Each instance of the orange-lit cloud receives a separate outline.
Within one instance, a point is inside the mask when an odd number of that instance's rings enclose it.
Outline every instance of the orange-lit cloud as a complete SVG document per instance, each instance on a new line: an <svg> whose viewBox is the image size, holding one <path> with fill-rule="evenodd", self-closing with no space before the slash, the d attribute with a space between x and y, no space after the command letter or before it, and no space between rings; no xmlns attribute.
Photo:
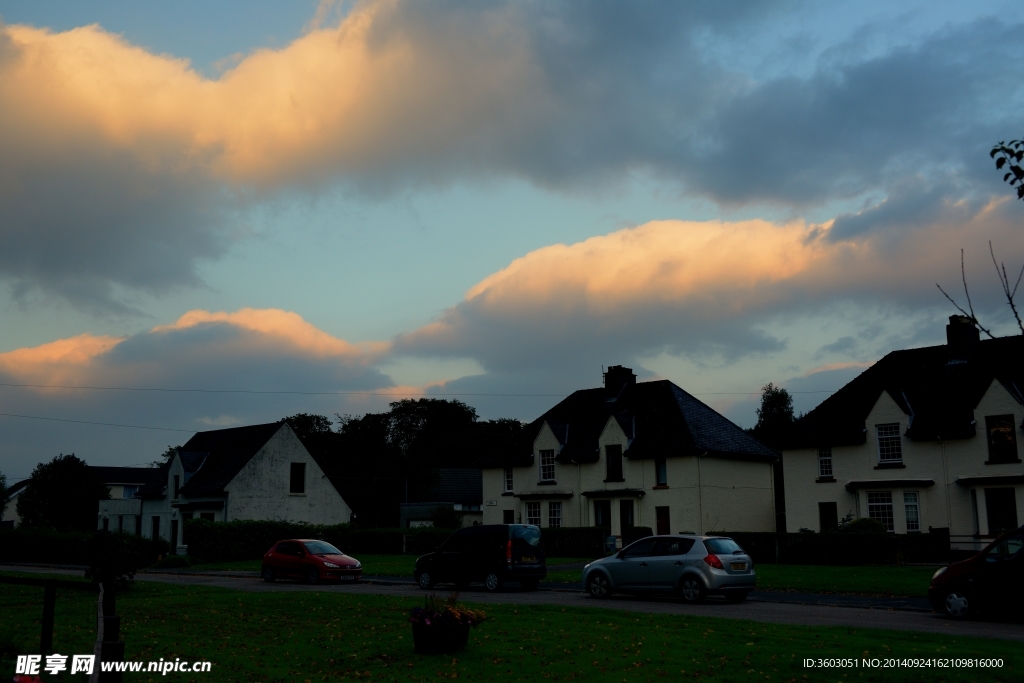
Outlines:
<svg viewBox="0 0 1024 683"><path fill-rule="evenodd" d="M0 372L25 382L44 384L61 384L80 376L83 369L91 367L96 359L109 351L122 341L124 337L96 336L87 333L70 338L58 340L33 347L17 349L4 353L0 353Z"/></svg>

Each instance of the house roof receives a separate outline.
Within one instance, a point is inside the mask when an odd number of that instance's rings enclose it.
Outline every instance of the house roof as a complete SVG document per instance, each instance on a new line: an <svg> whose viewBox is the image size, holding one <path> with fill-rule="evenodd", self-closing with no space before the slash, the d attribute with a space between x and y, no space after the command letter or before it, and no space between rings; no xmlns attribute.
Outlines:
<svg viewBox="0 0 1024 683"><path fill-rule="evenodd" d="M196 468L181 489L182 495L189 496L223 494L224 488L252 458L284 425L280 422L196 433L179 451L179 455L184 454L182 461L188 475L190 466Z"/></svg>
<svg viewBox="0 0 1024 683"><path fill-rule="evenodd" d="M483 499L482 470L477 468L439 468L437 481L425 490L416 502L481 503Z"/></svg>
<svg viewBox="0 0 1024 683"><path fill-rule="evenodd" d="M711 408L668 380L626 384L616 392L601 388L578 390L546 412L525 429L523 446L518 455L501 463L487 463L489 467L527 465L531 463L533 443L545 423L549 424L561 446L555 460L564 463L591 463L599 460L599 437L609 419L614 417L627 436L628 442L624 455L632 459L705 455L772 462L778 459L778 453L760 442Z"/></svg>
<svg viewBox="0 0 1024 683"><path fill-rule="evenodd" d="M910 418L910 426L905 435L912 440L960 439L973 437L976 432L974 409L994 380L1000 382L1017 401L1024 403L1024 335L977 341L966 350L944 345L891 352L796 422L792 431L784 440L787 448L859 445L866 441L866 418L882 393L886 392Z"/></svg>
<svg viewBox="0 0 1024 683"><path fill-rule="evenodd" d="M108 485L135 485L142 486L158 484L162 486L166 479L165 473L160 468L148 467L123 467L89 466L89 470L98 481Z"/></svg>

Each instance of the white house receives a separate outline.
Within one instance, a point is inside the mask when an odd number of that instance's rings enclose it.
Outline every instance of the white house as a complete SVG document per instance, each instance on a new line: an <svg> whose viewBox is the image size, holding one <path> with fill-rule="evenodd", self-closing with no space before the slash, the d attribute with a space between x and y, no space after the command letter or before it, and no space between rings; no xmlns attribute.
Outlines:
<svg viewBox="0 0 1024 683"><path fill-rule="evenodd" d="M274 519L322 524L347 523L351 517L351 510L317 462L285 422L196 433L163 467L157 469L157 480L138 489L135 498L117 498L111 486L112 500L99 502L98 528L113 528L111 520L132 517L133 531L144 536L166 538L179 553L187 552L187 544L183 536L183 521L196 517L217 521ZM124 470L149 468L116 468Z"/></svg>
<svg viewBox="0 0 1024 683"><path fill-rule="evenodd" d="M982 340L968 317L952 316L947 327L947 345L891 352L797 422L783 459L788 527L825 530L847 515L875 518L895 533L914 533L936 529L949 530L955 545L966 548L977 547L985 539L1017 526L1024 517L1024 466L1021 459L1020 431L1024 416L1024 336Z"/></svg>
<svg viewBox="0 0 1024 683"><path fill-rule="evenodd" d="M660 534L721 530L736 531L774 531L775 525L773 465L780 455L668 380L638 383L631 369L613 365L605 375L605 387L577 391L527 426L525 444L520 453L493 456L485 461L483 473L483 523L527 523L547 527L572 526L604 526L619 538L628 526L648 526Z"/></svg>

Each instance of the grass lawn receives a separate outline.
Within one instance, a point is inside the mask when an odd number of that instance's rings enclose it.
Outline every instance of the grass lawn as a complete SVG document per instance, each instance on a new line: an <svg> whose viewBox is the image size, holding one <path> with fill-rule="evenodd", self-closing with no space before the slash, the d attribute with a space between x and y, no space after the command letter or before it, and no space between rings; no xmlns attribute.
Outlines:
<svg viewBox="0 0 1024 683"><path fill-rule="evenodd" d="M209 660L215 664L211 675L172 674L167 678L145 672L124 677L133 681L300 681L341 680L420 681L456 678L474 680L540 680L637 681L689 679L714 681L781 680L805 681L824 680L963 680L1008 681L1024 677L1024 650L1015 643L917 633L776 625L717 618L638 614L594 608L582 609L547 606L487 605L488 620L472 632L468 650L455 656L415 656L407 613L421 600L315 592L247 593L223 589L138 583L117 599L128 660ZM0 585L0 680L10 680L15 654L36 652L43 590L28 587ZM1002 657L1003 669L858 669L830 670L826 677L802 667L803 658L858 658L864 657ZM91 653L95 615L95 596L58 591L55 649L61 653ZM70 677L45 675L45 681Z"/></svg>
<svg viewBox="0 0 1024 683"><path fill-rule="evenodd" d="M781 565L760 564L755 567L758 577L758 587L763 590L786 590L817 593L855 593L872 595L926 597L929 584L936 567L861 566L855 567L837 566Z"/></svg>

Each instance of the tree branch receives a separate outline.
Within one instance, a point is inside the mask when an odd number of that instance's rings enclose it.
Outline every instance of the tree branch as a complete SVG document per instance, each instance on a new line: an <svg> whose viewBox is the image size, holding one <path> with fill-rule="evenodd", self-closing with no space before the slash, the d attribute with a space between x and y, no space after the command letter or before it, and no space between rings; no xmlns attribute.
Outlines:
<svg viewBox="0 0 1024 683"><path fill-rule="evenodd" d="M1008 303L1014 316L1022 335L1024 335L1024 324L1015 306L1014 297L1021 280L1021 276L1024 276L1024 266L1022 266L1021 274L1012 290L1009 285L1008 276L1004 264L997 263L991 240L989 242L990 254L999 279Z"/></svg>

